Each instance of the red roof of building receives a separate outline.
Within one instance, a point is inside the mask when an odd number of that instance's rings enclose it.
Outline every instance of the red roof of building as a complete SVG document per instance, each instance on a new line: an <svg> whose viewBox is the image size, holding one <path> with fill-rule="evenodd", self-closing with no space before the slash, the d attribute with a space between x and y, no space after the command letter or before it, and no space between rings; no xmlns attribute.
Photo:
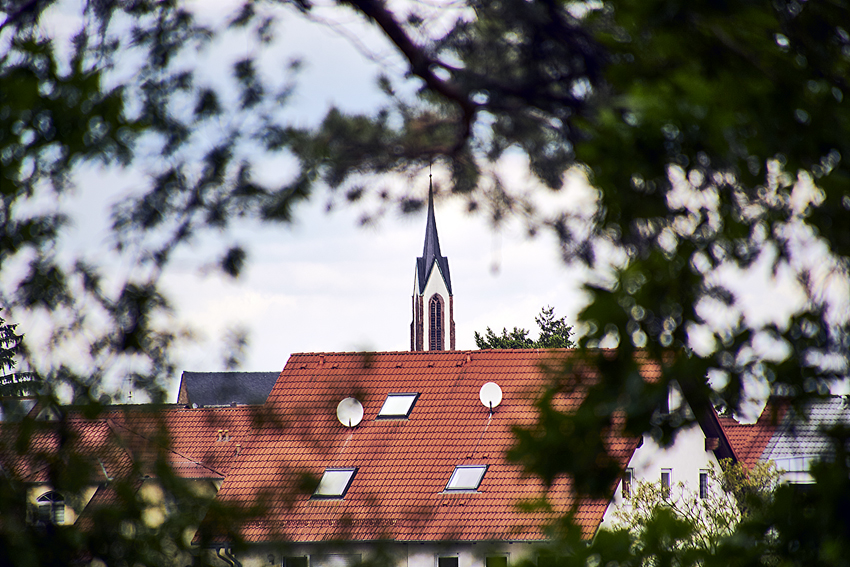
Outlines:
<svg viewBox="0 0 850 567"><path fill-rule="evenodd" d="M258 427L251 442L244 447L219 491L219 499L231 504L265 503L266 513L242 527L241 535L249 542L275 541L312 542L332 539L417 541L546 540L540 525L577 505L577 520L587 538L597 530L609 501L601 499L576 499L569 478L558 478L548 493L553 504L553 513L519 513L516 503L544 495L544 485L537 479L524 476L520 465L507 462L503 453L514 444L513 426L532 424L537 416L533 403L549 379L541 369L543 362L563 362L572 356L570 351L488 350L384 353L313 353L292 355L268 398L266 423ZM344 499L314 499L305 487L305 473L317 480L326 468L356 467L357 471ZM444 490L456 465L485 465L489 466L477 491L453 492ZM375 419L388 393L419 393L409 419ZM353 396L364 406L363 422L353 428L344 427L336 418L337 403ZM635 449L635 440L610 434L609 452L624 468ZM479 399L480 386L491 381L500 385L504 397L492 416ZM580 404L585 392L580 388L558 400L567 410ZM572 371L588 384L596 375L592 367L577 362ZM658 370L645 365L646 378Z"/></svg>
<svg viewBox="0 0 850 567"><path fill-rule="evenodd" d="M257 421L264 412L261 407L241 406L230 408L200 408L194 409L177 406L159 408L152 406L126 406L109 412L106 416L113 425L147 441L149 445L137 448L144 451L153 446L166 446L172 454L169 458L176 472L190 478L191 463L207 468L215 473L210 475L199 469L198 473L207 477L224 477L231 467L237 454L249 441Z"/></svg>
<svg viewBox="0 0 850 567"><path fill-rule="evenodd" d="M734 450L739 462L748 468L752 468L758 461L783 418L788 407L787 400L780 398L770 398L756 422L751 424L743 424L731 417L719 417L720 424Z"/></svg>

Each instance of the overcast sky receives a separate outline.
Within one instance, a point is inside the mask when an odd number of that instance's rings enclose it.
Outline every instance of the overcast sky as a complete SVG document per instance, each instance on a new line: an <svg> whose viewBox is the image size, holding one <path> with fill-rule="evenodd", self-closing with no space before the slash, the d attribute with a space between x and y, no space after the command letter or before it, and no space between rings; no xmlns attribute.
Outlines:
<svg viewBox="0 0 850 567"><path fill-rule="evenodd" d="M326 213L326 193L298 207L293 225L266 225L244 222L225 234L207 233L180 252L167 269L162 284L176 308L174 324L193 328L196 340L182 342L176 351L179 368L170 387L174 399L181 371L213 371L223 369L222 338L229 327L246 329L250 342L241 370L274 371L282 369L290 353L311 351L408 350L415 260L423 251L426 208L404 217L390 211L372 226L360 227L361 210L342 207ZM584 301L579 274L562 264L554 238L546 233L531 240L517 223L508 223L495 232L483 216L468 216L460 200L438 199L436 215L442 251L449 260L454 296L457 349L473 349L473 331L518 326L536 331L534 316L547 304L571 322ZM230 71L231 63L250 55L259 58L261 72L271 79L294 57L305 62L293 97L284 110L292 123L316 124L333 104L347 112L370 112L382 98L374 84L380 72L399 77L405 68L379 35L348 11L316 10L314 23L291 11L282 21L273 50L263 49L246 37L231 37L199 57L199 82L214 82ZM78 192L55 205L73 217L63 250L70 256L80 255L103 262L111 243L108 213L113 204L139 188L139 173L88 167L77 172ZM238 243L247 249L248 265L236 281L209 267L227 246ZM546 206L562 208L588 199L588 192L575 182L559 194L540 194ZM503 174L516 188L534 189L522 161L511 157L503 165ZM427 197L427 171L416 177L380 180L398 190ZM286 176L292 165L283 157L267 161L257 176L275 180ZM31 344L46 337L44 319L19 321ZM227 1L195 3L211 24L221 20ZM60 35L71 37L74 17L59 10L50 20ZM138 267L119 261L109 270L118 282L133 275ZM440 187L441 172L435 169L435 179Z"/></svg>
<svg viewBox="0 0 850 567"><path fill-rule="evenodd" d="M222 370L221 340L227 329L239 327L248 331L249 347L241 370L280 371L292 352L372 350L408 350L415 258L423 252L425 209L402 218L390 212L374 226L360 227L360 210L341 208L325 213L325 196L298 207L294 225L265 226L247 223L224 235L209 234L183 250L162 281L176 308L175 323L189 325L198 332L195 342L183 344L176 350L180 371ZM438 200L436 215L442 252L449 259L454 297L457 349L473 349L473 331L518 326L537 332L533 317L548 304L571 323L587 299L580 291L583 273L562 264L554 238L546 233L530 240L516 222L494 231L482 216L466 215L462 201ZM261 53L252 41L234 38L213 49L202 66L209 81L230 70L228 64L250 55L260 56L264 73L272 74L294 56L307 63L286 113L297 124L315 124L333 104L349 112L369 112L380 99L374 81L381 71L397 76L404 68L378 35L347 11L319 11L317 18L330 17L334 23L311 23L293 13L283 21L273 51ZM138 182L131 171L121 175L92 168L79 174L81 188L74 200L63 204L77 218L68 246L68 252L94 254L110 244L105 210ZM776 280L772 293L764 293L767 266L755 279L732 275L754 316L780 320L801 300L791 281ZM502 164L504 177L516 187L536 190L543 208L575 208L592 200L592 192L574 175L557 195L534 187L521 160L510 157ZM248 251L248 267L236 281L206 267L227 244L241 243ZM382 180L424 198L427 194L427 174L416 177ZM289 164L283 159L269 161L264 168L270 179L286 175ZM200 5L211 22L220 17L222 3L206 1ZM131 274L134 266L116 266L117 273ZM179 370L170 386L175 400ZM37 333L35 326L21 331Z"/></svg>

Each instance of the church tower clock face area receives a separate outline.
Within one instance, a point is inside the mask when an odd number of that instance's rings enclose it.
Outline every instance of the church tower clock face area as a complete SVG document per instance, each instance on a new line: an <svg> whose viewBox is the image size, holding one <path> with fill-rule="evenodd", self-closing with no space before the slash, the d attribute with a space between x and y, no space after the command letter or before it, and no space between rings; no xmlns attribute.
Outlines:
<svg viewBox="0 0 850 567"><path fill-rule="evenodd" d="M429 187L429 194L425 238L422 257L417 257L414 278L414 287L412 300L411 351L444 350L455 350L455 326L453 318L453 297L448 259L441 254L434 209L433 189Z"/></svg>

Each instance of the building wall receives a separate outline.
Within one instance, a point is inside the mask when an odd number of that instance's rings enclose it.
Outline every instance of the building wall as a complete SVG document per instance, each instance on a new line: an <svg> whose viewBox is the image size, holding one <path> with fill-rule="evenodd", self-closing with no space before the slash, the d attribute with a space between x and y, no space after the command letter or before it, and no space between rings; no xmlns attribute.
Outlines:
<svg viewBox="0 0 850 567"><path fill-rule="evenodd" d="M493 543L488 542L408 543L389 542L367 543L329 543L274 545L256 545L244 552L233 553L235 557L243 567L286 567L287 559L306 557L307 567L348 567L357 563L373 561L396 567L438 567L439 557L458 557L458 567L486 567L487 557L506 557L508 567L513 567L528 559L536 562L542 543L519 542L509 543L505 542ZM221 567L231 567L211 552L212 561Z"/></svg>
<svg viewBox="0 0 850 567"><path fill-rule="evenodd" d="M659 484L663 470L669 470L671 476L669 485L674 486L681 482L689 489L695 492L699 490L700 472L708 470L711 466L720 467L713 450L706 450L706 437L700 426L695 423L687 428L680 429L673 444L668 447L662 447L648 435L644 435L642 445L635 450L627 468L632 470L633 484L641 481ZM623 497L623 483L621 479L603 518L603 526L611 527L616 510L620 507L629 505L629 501ZM684 402L675 387L670 393L669 406L671 410L676 410Z"/></svg>

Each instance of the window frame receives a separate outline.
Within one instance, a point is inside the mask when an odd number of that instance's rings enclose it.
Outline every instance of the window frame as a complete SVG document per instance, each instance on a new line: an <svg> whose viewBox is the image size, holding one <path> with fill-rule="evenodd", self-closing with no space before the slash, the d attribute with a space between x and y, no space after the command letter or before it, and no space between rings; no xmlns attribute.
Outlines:
<svg viewBox="0 0 850 567"><path fill-rule="evenodd" d="M456 465L444 489L444 492L477 492L490 466L484 463L483 465ZM478 481L474 487L467 485L460 487L452 487L451 485L459 471L464 469L483 469L478 478Z"/></svg>
<svg viewBox="0 0 850 567"><path fill-rule="evenodd" d="M626 468L623 473L621 491L622 498L626 500L631 499L632 495L632 489L634 482L634 468Z"/></svg>
<svg viewBox="0 0 850 567"><path fill-rule="evenodd" d="M704 499L708 498L709 494L708 485L708 470L702 469L699 473L699 495L700 499Z"/></svg>
<svg viewBox="0 0 850 567"><path fill-rule="evenodd" d="M398 392L396 393L388 393L382 406L375 419L408 419L421 394L417 392ZM391 397L409 397L413 395L413 399L410 403L407 409L407 413L400 414L402 413L382 414Z"/></svg>
<svg viewBox="0 0 850 567"><path fill-rule="evenodd" d="M672 484L672 468L661 468L661 477L660 481L661 485L662 497L666 499L670 497Z"/></svg>
<svg viewBox="0 0 850 567"><path fill-rule="evenodd" d="M36 509L37 521L40 523L48 523L54 525L65 525L66 500L62 494L54 490L50 490L36 497Z"/></svg>
<svg viewBox="0 0 850 567"><path fill-rule="evenodd" d="M444 315L445 307L444 302L439 293L434 293L429 300L428 312L429 314L429 350L432 351L444 350Z"/></svg>
<svg viewBox="0 0 850 567"><path fill-rule="evenodd" d="M319 481L319 483L311 496L311 499L318 500L343 500L349 489L358 470L358 467L328 467L324 469L323 474ZM328 473L334 473L336 472L346 472L350 473L344 486L338 493L328 494L319 494L318 491L322 487L322 483Z"/></svg>

